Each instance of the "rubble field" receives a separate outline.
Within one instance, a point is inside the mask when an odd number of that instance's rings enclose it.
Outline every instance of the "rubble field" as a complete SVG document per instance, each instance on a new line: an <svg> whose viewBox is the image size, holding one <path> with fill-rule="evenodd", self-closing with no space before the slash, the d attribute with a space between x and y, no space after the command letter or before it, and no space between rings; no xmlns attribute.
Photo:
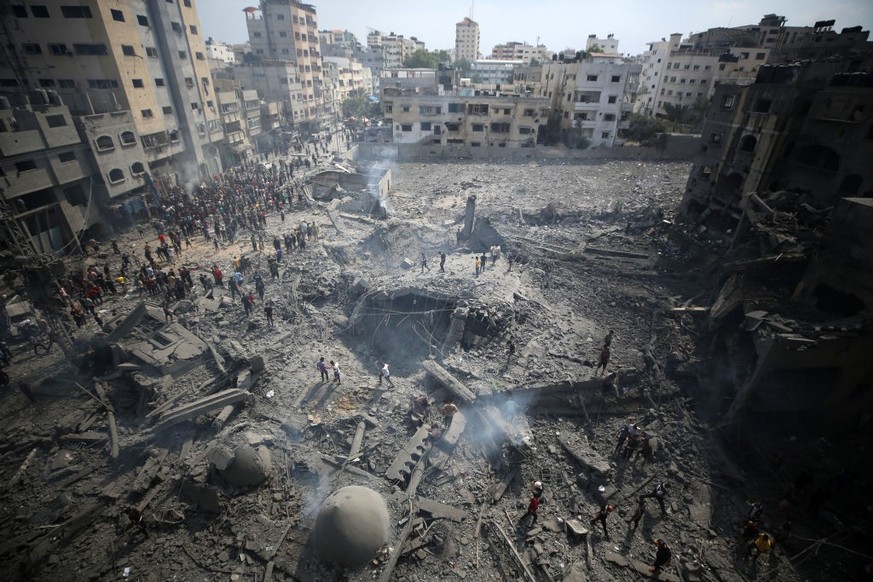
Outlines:
<svg viewBox="0 0 873 582"><path fill-rule="evenodd" d="M673 559L658 580L800 580L788 557L800 550L786 542L754 561L739 535L748 507L750 477L690 406L697 381L686 371L696 356L699 330L693 305L705 278L686 248L670 236L691 164L680 162L574 162L557 160L522 163L378 163L392 178L387 196L341 187L312 187L310 203L268 217L266 246L255 252L247 232L216 250L199 235L177 260L200 272L245 256L252 265L245 280L261 272L276 322L269 327L259 299L250 319L226 289L195 287L168 322L160 306L131 288L100 306L108 334L91 321L75 333L82 358L66 358L57 347L38 357L19 347L2 397L0 544L2 579L11 580L468 580L630 581L649 577L659 537L671 547ZM305 220L319 223L318 240L284 257L276 280L266 268L272 240ZM630 422L645 430L647 452L626 459L616 451L617 435ZM629 529L639 498L661 483L669 484L663 511L655 498L647 498L638 528ZM155 230L148 228L120 236L118 244L138 255ZM536 525L519 523L530 502L532 481L544 484ZM339 363L342 381L320 381L318 358ZM74 268L121 261L112 251L70 262ZM777 498L767 500L767 525L773 532L782 525ZM384 217L362 210L367 196L379 196ZM609 537L592 517L605 505L615 506L606 520ZM608 333L611 355L604 372L595 369ZM758 467L770 495L779 495L777 478ZM26 380L37 398L33 405L13 385ZM839 563L812 579L840 578ZM815 536L799 520L794 535ZM486 266L477 277L475 260L484 253ZM447 399L458 408L454 416L443 414ZM382 363L389 363L391 376L380 381ZM335 160L347 172L355 162Z"/></svg>

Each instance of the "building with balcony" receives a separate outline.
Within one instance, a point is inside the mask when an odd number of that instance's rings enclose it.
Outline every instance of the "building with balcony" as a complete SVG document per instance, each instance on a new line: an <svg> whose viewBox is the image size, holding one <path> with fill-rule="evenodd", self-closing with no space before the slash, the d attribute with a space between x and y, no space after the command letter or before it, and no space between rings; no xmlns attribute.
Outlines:
<svg viewBox="0 0 873 582"><path fill-rule="evenodd" d="M426 50L426 44L415 37L406 37L391 32L387 35L375 29L369 33L367 39L367 48L372 52L381 54L381 67L387 69L401 68L405 59L418 50ZM365 59L362 64L369 66Z"/></svg>
<svg viewBox="0 0 873 582"><path fill-rule="evenodd" d="M470 72L471 77L474 84L487 86L489 88L499 88L503 86L511 86L513 82L513 75L515 68L524 64L523 60L505 60L484 59L472 61Z"/></svg>
<svg viewBox="0 0 873 582"><path fill-rule="evenodd" d="M208 59L218 61L226 65L231 65L235 63L236 59L233 48L231 45L215 40L210 37L205 41L206 53Z"/></svg>
<svg viewBox="0 0 873 582"><path fill-rule="evenodd" d="M294 123L317 122L327 106L325 99L317 16L315 6L294 0L262 0L259 10L246 12L246 21L253 58L288 61L295 63L303 94L303 101L299 116L295 116Z"/></svg>
<svg viewBox="0 0 873 582"><path fill-rule="evenodd" d="M471 62L479 59L479 51L480 37L479 24L469 18L465 17L464 19L456 24L455 50L454 57L457 62L463 59Z"/></svg>
<svg viewBox="0 0 873 582"><path fill-rule="evenodd" d="M549 114L549 104L547 99L467 89L452 91L423 90L410 87L406 88L383 88L382 105L387 124L393 128L393 143L448 145L461 145L471 147L535 147L541 124L545 124Z"/></svg>
<svg viewBox="0 0 873 582"><path fill-rule="evenodd" d="M135 126L135 136L145 150L150 173L164 175L168 179L182 184L221 170L215 145L223 137L206 131L209 122L219 117L208 105L214 99L205 48L195 2L142 2L134 0L95 0L84 4L19 5L4 14L4 34L8 48L0 62L0 92L24 94L35 89L55 90L74 117L129 111ZM171 142L171 134L180 136L178 148L159 145Z"/></svg>
<svg viewBox="0 0 873 582"><path fill-rule="evenodd" d="M589 142L591 147L610 147L623 144L620 132L628 126L628 117L633 108L641 65L624 61L620 56L600 55L570 63L552 62L543 65L539 96L548 99L551 103L553 115L559 115L561 128L566 130L577 129Z"/></svg>

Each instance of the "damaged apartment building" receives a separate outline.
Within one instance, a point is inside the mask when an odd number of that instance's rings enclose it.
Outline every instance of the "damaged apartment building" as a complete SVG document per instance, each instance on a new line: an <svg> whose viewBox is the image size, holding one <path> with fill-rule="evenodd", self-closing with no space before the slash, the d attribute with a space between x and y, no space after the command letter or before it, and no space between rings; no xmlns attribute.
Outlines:
<svg viewBox="0 0 873 582"><path fill-rule="evenodd" d="M869 233L873 210L873 77L873 51L869 44L851 55L761 67L753 84L746 86L723 84L716 89L706 117L701 148L689 177L681 210L691 222L694 236L709 240L717 251L718 287L708 311L709 329L713 334L707 368L699 372L709 388L700 397L710 412L730 422L740 418L767 419L767 425L796 430L802 425L813 430L863 430L873 414L873 366L868 355L873 351L873 250Z"/></svg>

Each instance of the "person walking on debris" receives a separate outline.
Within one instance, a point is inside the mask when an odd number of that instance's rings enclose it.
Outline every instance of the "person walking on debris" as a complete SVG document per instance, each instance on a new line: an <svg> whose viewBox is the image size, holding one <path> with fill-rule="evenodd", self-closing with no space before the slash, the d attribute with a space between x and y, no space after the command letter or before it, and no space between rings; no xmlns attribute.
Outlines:
<svg viewBox="0 0 873 582"><path fill-rule="evenodd" d="M334 381L337 385L341 385L341 372L340 367L338 363L331 360L330 364L333 371Z"/></svg>
<svg viewBox="0 0 873 582"><path fill-rule="evenodd" d="M475 273L476 277L478 277L480 273L481 266L481 262L479 257L475 255Z"/></svg>
<svg viewBox="0 0 873 582"><path fill-rule="evenodd" d="M538 509L540 501L538 496L533 496L530 501L527 511L521 518L519 521L519 526L523 523L528 516L532 516L533 519L529 527L533 527L537 523L538 515Z"/></svg>
<svg viewBox="0 0 873 582"><path fill-rule="evenodd" d="M231 277L229 280L229 288L231 292L232 302L235 302L236 295L241 293L238 283L235 277Z"/></svg>
<svg viewBox="0 0 873 582"><path fill-rule="evenodd" d="M273 307L272 302L268 301L264 308L264 312L269 326L272 327L274 326L273 317Z"/></svg>
<svg viewBox="0 0 873 582"><path fill-rule="evenodd" d="M487 256L484 250L481 256L481 272L484 273L486 269L487 261Z"/></svg>
<svg viewBox="0 0 873 582"><path fill-rule="evenodd" d="M507 272L511 272L512 270L514 259L514 255L510 253L507 252L506 259L507 257L508 267Z"/></svg>
<svg viewBox="0 0 873 582"><path fill-rule="evenodd" d="M446 402L442 408L442 412L444 416L444 421L447 428L451 425L452 420L455 414L459 411L457 407L450 398Z"/></svg>
<svg viewBox="0 0 873 582"><path fill-rule="evenodd" d="M629 520L627 520L627 524L631 525L630 530L631 533L635 532L637 528L640 521L645 513L645 500L641 499L638 499L638 504L633 514Z"/></svg>
<svg viewBox="0 0 873 582"><path fill-rule="evenodd" d="M329 375L327 366L325 362L325 358L322 356L317 363L316 366L320 373L321 377L321 382L329 381Z"/></svg>
<svg viewBox="0 0 873 582"><path fill-rule="evenodd" d="M591 526L595 526L597 522L600 522L603 528L604 534L606 539L609 540L609 536L607 528L607 519L609 514L616 508L612 505L605 504L601 508L590 521Z"/></svg>
<svg viewBox="0 0 873 582"><path fill-rule="evenodd" d="M393 382L390 378L390 372L388 363L384 363L380 371L379 380L379 385L382 385L383 379L387 381L391 385L392 389L394 386Z"/></svg>
<svg viewBox="0 0 873 582"><path fill-rule="evenodd" d="M666 483L660 482L651 493L642 495L638 498L641 500L652 498L656 499L659 503L662 515L666 514L665 501L669 489L669 485Z"/></svg>
<svg viewBox="0 0 873 582"><path fill-rule="evenodd" d="M446 260L446 256L445 252L440 251L440 262L439 271L444 273L445 271L444 265L445 265Z"/></svg>
<svg viewBox="0 0 873 582"><path fill-rule="evenodd" d="M618 434L618 440L616 446L614 450L614 454L616 454L623 450L623 448L633 429L639 428L633 424L624 425Z"/></svg>
<svg viewBox="0 0 873 582"><path fill-rule="evenodd" d="M672 553L664 540L659 538L654 540L654 544L657 546L655 561L650 571L651 572L656 574L660 572L664 567L669 565L672 557Z"/></svg>
<svg viewBox="0 0 873 582"><path fill-rule="evenodd" d="M595 375L602 366L603 370L601 373L601 376L605 375L610 357L610 350L608 346L604 345L601 351L598 365L595 370Z"/></svg>
<svg viewBox="0 0 873 582"><path fill-rule="evenodd" d="M753 543L749 547L749 553L751 556L754 551L753 560L755 561L763 554L769 554L773 548L774 543L772 538L767 532L760 532L755 538Z"/></svg>
<svg viewBox="0 0 873 582"><path fill-rule="evenodd" d="M614 336L614 334L613 330L609 330L606 336L605 336L603 345L606 347L610 347Z"/></svg>
<svg viewBox="0 0 873 582"><path fill-rule="evenodd" d="M422 275L424 273L425 269L430 270L427 264L427 258L425 253L423 253L422 252L420 261L421 271Z"/></svg>

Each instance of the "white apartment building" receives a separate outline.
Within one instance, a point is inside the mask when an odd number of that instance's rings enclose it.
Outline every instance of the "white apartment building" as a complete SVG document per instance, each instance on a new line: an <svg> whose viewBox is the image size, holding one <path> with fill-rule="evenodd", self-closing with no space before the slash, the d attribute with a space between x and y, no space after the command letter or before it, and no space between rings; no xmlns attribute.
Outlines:
<svg viewBox="0 0 873 582"><path fill-rule="evenodd" d="M553 110L560 114L562 129L581 129L581 135L590 141L590 147L609 147L623 144L618 132L627 127L627 117L632 110L640 75L641 64L625 62L619 55L612 57L601 56L574 63L549 62L542 66L541 96L550 100Z"/></svg>
<svg viewBox="0 0 873 582"><path fill-rule="evenodd" d="M372 90L372 81L369 74L369 69L365 69L362 64L352 59L340 57L322 57L326 74L326 78L330 80L333 86L335 100L340 104L347 98L352 91L363 88L369 95Z"/></svg>
<svg viewBox="0 0 873 582"><path fill-rule="evenodd" d="M545 45L541 45L535 46L519 42L511 41L506 43L495 45L492 50L490 58L494 60L515 61L521 61L525 64L530 63L532 59L541 62L541 63L551 59L551 54L548 50Z"/></svg>
<svg viewBox="0 0 873 582"><path fill-rule="evenodd" d="M479 58L479 51L480 35L478 23L467 17L456 24L455 55L456 60L465 59L472 62Z"/></svg>
<svg viewBox="0 0 873 582"><path fill-rule="evenodd" d="M208 59L222 62L228 65L233 65L236 59L232 46L222 42L216 41L210 36L205 42L206 51L206 55Z"/></svg>
<svg viewBox="0 0 873 582"><path fill-rule="evenodd" d="M386 69L401 68L404 60L418 50L426 50L425 42L420 41L415 37L406 37L390 32L387 36L377 30L369 33L367 39L367 45L370 50L375 51L381 51L383 60L382 67Z"/></svg>
<svg viewBox="0 0 873 582"><path fill-rule="evenodd" d="M614 34L610 34L604 39L598 38L593 34L586 39L586 51L590 51L591 47L600 47L600 52L607 54L613 54L618 53L618 48L619 40L614 38Z"/></svg>
<svg viewBox="0 0 873 582"><path fill-rule="evenodd" d="M680 42L681 34L672 34L670 40L650 43L650 49L643 54L642 66L636 111L651 116L666 116L666 105L690 106L699 100L708 100L720 83L747 84L754 82L758 69L768 61L770 49L766 48L734 46L706 48L698 43L698 49L690 41Z"/></svg>

